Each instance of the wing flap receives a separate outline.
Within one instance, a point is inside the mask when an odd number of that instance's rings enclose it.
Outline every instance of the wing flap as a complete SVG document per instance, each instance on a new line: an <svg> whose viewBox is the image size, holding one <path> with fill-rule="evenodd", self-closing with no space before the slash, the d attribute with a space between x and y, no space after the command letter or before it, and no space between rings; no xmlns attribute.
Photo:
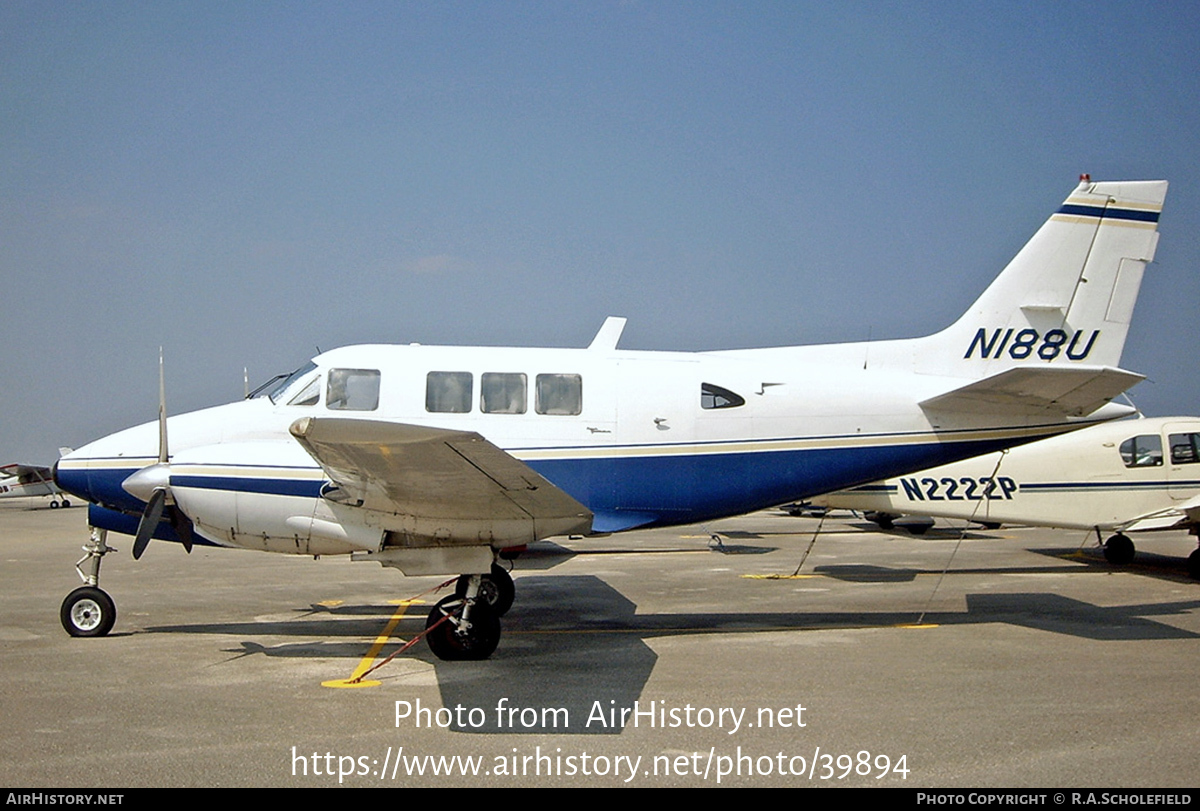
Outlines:
<svg viewBox="0 0 1200 811"><path fill-rule="evenodd" d="M1002 413L1033 416L1053 415L1084 416L1101 407L1142 379L1142 375L1111 367L1021 367L1009 369L922 401L920 406L928 411L980 413Z"/></svg>

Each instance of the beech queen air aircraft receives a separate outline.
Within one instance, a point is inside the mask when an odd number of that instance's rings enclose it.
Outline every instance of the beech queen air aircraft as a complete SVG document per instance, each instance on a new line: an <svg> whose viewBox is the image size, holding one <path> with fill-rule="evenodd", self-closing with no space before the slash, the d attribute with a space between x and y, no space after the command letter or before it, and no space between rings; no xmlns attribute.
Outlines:
<svg viewBox="0 0 1200 811"><path fill-rule="evenodd" d="M909 340L691 353L617 350L625 319L609 318L586 349L354 345L325 353L247 400L170 418L161 402L159 420L106 437L61 457L54 472L60 487L89 501L91 538L77 567L86 584L65 599L60 618L70 635L100 636L112 629L116 607L97 584L108 531L136 535L132 553L139 558L150 538L308 555L343 554L397 568L407 575L460 574L457 591L432 608L426 634L433 653L442 659L487 658L499 643L500 617L513 601L513 580L496 562L500 552L548 537L690 523L738 514L998 450L1131 413L1110 400L1142 378L1118 367L1145 266L1154 256L1166 181L1092 183L1087 176L961 318L938 334Z"/></svg>
<svg viewBox="0 0 1200 811"><path fill-rule="evenodd" d="M900 514L964 519L984 523L1009 523L1096 531L1099 541L1102 532L1115 532L1104 544L1104 556L1114 564L1131 562L1136 548L1126 532L1187 526L1195 533L1200 526L1200 419L1192 416L1118 421L914 474L828 494L812 500L819 505L876 513L872 519L884 526ZM1200 579L1200 552L1197 548L1188 559L1189 574Z"/></svg>

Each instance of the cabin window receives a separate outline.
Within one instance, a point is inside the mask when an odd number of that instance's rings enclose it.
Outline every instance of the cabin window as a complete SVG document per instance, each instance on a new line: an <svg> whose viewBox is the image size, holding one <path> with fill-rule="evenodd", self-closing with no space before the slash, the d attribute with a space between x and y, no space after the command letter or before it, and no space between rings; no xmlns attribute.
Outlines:
<svg viewBox="0 0 1200 811"><path fill-rule="evenodd" d="M1200 445L1200 434L1191 433L1187 434L1169 434L1169 440L1172 464L1188 464L1200 462L1200 453L1198 449Z"/></svg>
<svg viewBox="0 0 1200 811"><path fill-rule="evenodd" d="M740 407L745 404L744 398L728 389L708 383L702 383L701 390L701 408L708 410Z"/></svg>
<svg viewBox="0 0 1200 811"><path fill-rule="evenodd" d="M550 415L579 415L582 409L582 385L581 376L577 374L539 374L536 378L535 409L537 414Z"/></svg>
<svg viewBox="0 0 1200 811"><path fill-rule="evenodd" d="M483 373L481 380L481 395L480 402L481 410L485 413L522 414L526 412L526 396L527 379L524 373Z"/></svg>
<svg viewBox="0 0 1200 811"><path fill-rule="evenodd" d="M372 411L378 407L379 400L380 374L379 370L361 369L329 369L326 395L326 408L337 410Z"/></svg>
<svg viewBox="0 0 1200 811"><path fill-rule="evenodd" d="M1120 446L1120 453L1125 466L1130 468L1162 466L1163 461L1162 444L1160 435L1143 435L1127 439Z"/></svg>
<svg viewBox="0 0 1200 811"><path fill-rule="evenodd" d="M473 391L473 375L469 372L434 371L427 374L426 411L434 413L467 413L471 411Z"/></svg>

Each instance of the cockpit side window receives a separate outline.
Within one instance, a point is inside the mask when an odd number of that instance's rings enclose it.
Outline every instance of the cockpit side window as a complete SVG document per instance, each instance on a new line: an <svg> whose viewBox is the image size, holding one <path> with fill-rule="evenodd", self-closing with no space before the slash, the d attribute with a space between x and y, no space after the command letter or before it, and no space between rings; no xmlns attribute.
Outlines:
<svg viewBox="0 0 1200 811"><path fill-rule="evenodd" d="M433 413L469 413L472 407L473 377L470 372L434 371L428 373L425 406L427 411Z"/></svg>
<svg viewBox="0 0 1200 811"><path fill-rule="evenodd" d="M292 406L309 406L318 405L320 394L320 378L317 376L312 378L301 390L287 401L287 405Z"/></svg>
<svg viewBox="0 0 1200 811"><path fill-rule="evenodd" d="M335 410L371 411L378 409L380 385L380 371L371 369L329 369L326 396L326 407Z"/></svg>
<svg viewBox="0 0 1200 811"><path fill-rule="evenodd" d="M248 399L266 396L275 404L290 402L296 395L308 382L310 373L318 367L311 361L288 375L279 375L260 386L248 395Z"/></svg>
<svg viewBox="0 0 1200 811"><path fill-rule="evenodd" d="M1119 450L1125 466L1130 468L1162 466L1163 462L1162 442L1160 435L1143 435L1132 437L1121 443Z"/></svg>
<svg viewBox="0 0 1200 811"><path fill-rule="evenodd" d="M709 383L702 383L701 390L701 407L706 410L732 408L739 407L745 404L745 399L731 390Z"/></svg>

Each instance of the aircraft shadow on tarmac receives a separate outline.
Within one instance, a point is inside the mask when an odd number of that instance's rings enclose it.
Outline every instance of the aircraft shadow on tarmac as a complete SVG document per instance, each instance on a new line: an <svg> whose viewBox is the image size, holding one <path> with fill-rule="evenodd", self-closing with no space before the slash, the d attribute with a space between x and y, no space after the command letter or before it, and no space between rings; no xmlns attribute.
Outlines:
<svg viewBox="0 0 1200 811"><path fill-rule="evenodd" d="M452 723L451 729L479 734L504 733L617 734L621 726L583 725L594 711L631 706L640 697L658 658L646 641L658 637L695 634L731 634L885 628L914 623L916 612L828 612L824 611L638 614L636 605L597 577L531 575L518 579L518 601L506 617L505 635L492 659L480 662L441 662L422 643L406 654L434 664L444 707L488 708L479 725ZM966 594L966 611L925 613L925 623L948 626L1000 623L1099 641L1198 639L1199 635L1154 619L1200 609L1200 599L1131 606L1102 607L1058 595L1042 593ZM391 606L345 605L329 608L314 606L297 611L296 620L222 624L197 624L149 627L145 632L159 634L213 634L254 637L304 637L304 642L271 644L245 639L238 648L226 649L236 659L255 654L286 658L361 658L395 609ZM423 629L426 609L415 605L401 621L395 635L407 638ZM538 714L513 715L500 727L494 709L505 697L511 709L533 708ZM387 684L389 676L387 665L371 675ZM565 710L567 715L541 714L543 708ZM398 641L384 647L381 657L397 649Z"/></svg>

